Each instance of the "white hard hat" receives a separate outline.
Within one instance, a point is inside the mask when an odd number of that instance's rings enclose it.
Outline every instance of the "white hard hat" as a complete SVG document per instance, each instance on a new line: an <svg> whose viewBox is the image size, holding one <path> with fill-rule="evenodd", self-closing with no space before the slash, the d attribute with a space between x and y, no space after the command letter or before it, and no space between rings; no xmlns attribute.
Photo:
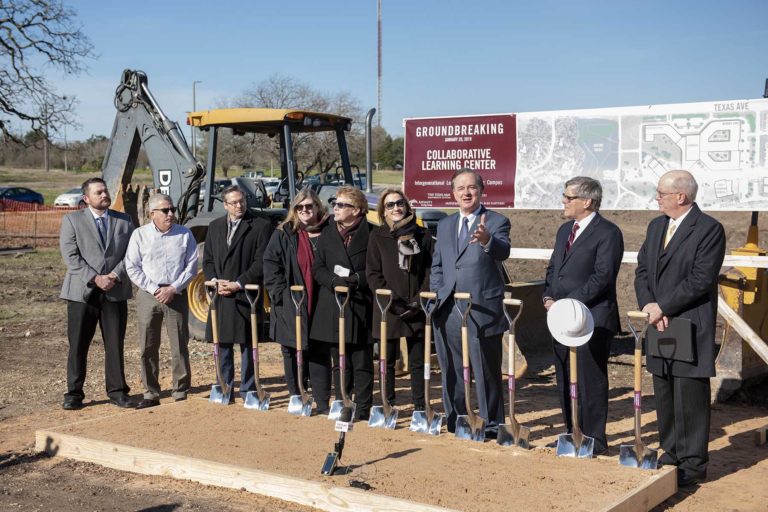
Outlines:
<svg viewBox="0 0 768 512"><path fill-rule="evenodd" d="M550 308L547 315L547 324L551 334L556 340L564 345L571 347L577 347L587 343L592 336L594 329L594 320L590 311L583 303L577 300L567 298L556 301Z"/></svg>

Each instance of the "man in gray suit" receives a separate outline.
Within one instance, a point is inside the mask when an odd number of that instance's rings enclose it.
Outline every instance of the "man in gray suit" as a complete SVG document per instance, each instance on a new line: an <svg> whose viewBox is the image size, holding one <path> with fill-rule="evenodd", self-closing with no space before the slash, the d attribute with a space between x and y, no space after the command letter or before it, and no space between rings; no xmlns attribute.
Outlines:
<svg viewBox="0 0 768 512"><path fill-rule="evenodd" d="M124 377L124 342L127 319L127 301L132 295L131 285L125 270L123 260L134 226L128 215L109 209L111 199L104 180L92 177L82 184L83 199L89 207L69 214L62 219L60 235L60 250L67 268L60 296L67 301L69 351L67 366L67 389L62 407L67 410L81 409L84 397L83 386L86 376L87 354L98 323L100 327L105 349L105 372L106 390L111 403L120 407L134 407L128 396L130 389Z"/></svg>
<svg viewBox="0 0 768 512"><path fill-rule="evenodd" d="M460 332L461 317L454 307L453 292L470 292L472 297L472 307L468 322L471 367L475 378L480 416L487 422L486 436L493 438L504 419L501 366L502 354L501 338L507 326L503 313L504 276L502 262L509 257L510 247L509 237L510 223L506 217L485 208L480 202L484 186L481 175L469 169L461 169L452 177L452 190L460 211L445 218L438 223L430 280L430 289L438 294L438 306L434 319L436 334L436 347L442 373L443 398L449 431L454 432L457 415L466 415Z"/></svg>

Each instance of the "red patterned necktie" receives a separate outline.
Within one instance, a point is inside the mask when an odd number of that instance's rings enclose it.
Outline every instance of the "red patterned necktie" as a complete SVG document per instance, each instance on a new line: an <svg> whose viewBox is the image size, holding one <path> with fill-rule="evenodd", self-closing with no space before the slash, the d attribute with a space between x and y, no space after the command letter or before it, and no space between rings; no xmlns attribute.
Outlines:
<svg viewBox="0 0 768 512"><path fill-rule="evenodd" d="M578 223L576 221L573 226L567 242L566 245L565 249L565 253L567 254L571 248L576 236L576 234L580 227Z"/></svg>

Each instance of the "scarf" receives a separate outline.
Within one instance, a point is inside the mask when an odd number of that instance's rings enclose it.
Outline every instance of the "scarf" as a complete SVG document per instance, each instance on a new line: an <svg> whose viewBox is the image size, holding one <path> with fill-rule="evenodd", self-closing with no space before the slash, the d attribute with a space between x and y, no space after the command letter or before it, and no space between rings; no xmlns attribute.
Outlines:
<svg viewBox="0 0 768 512"><path fill-rule="evenodd" d="M345 248L348 247L353 237L360 225L363 219L363 215L357 217L354 223L350 226L345 228L340 224L337 223L337 228L340 235L343 241Z"/></svg>
<svg viewBox="0 0 768 512"><path fill-rule="evenodd" d="M300 229L297 233L297 239L298 243L297 252L297 262L303 278L307 300L307 311L310 319L313 311L314 282L312 272L312 268L314 260L314 252L306 230Z"/></svg>
<svg viewBox="0 0 768 512"><path fill-rule="evenodd" d="M417 241L414 235L417 229L416 219L414 214L410 214L399 221L393 223L388 219L385 221L390 229L390 233L397 238L398 257L399 269L410 272L412 256L420 253L421 251Z"/></svg>

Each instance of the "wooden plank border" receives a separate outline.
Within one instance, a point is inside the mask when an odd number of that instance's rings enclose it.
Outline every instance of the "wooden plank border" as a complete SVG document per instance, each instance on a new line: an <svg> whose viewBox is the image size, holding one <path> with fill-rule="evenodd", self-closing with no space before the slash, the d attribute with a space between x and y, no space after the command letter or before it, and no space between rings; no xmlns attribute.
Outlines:
<svg viewBox="0 0 768 512"><path fill-rule="evenodd" d="M39 430L35 432L36 450L48 454L96 464L118 470L147 475L167 476L178 479L194 481L202 484L243 490L327 511L338 512L360 511L367 512L378 512L385 510L395 512L452 512L449 509L358 490L226 464L145 449L45 430ZM665 467L658 474L650 475L646 483L623 496L615 503L604 508L602 512L647 512L673 495L677 492L676 467Z"/></svg>
<svg viewBox="0 0 768 512"><path fill-rule="evenodd" d="M204 484L234 489L240 489L332 512L347 512L354 511L379 512L383 510L398 512L446 512L450 509L409 501L354 489L338 487L319 482L310 481L236 466L144 449L44 430L38 430L35 434L37 451L81 461L93 463L114 469L146 475L158 475L193 481Z"/></svg>

